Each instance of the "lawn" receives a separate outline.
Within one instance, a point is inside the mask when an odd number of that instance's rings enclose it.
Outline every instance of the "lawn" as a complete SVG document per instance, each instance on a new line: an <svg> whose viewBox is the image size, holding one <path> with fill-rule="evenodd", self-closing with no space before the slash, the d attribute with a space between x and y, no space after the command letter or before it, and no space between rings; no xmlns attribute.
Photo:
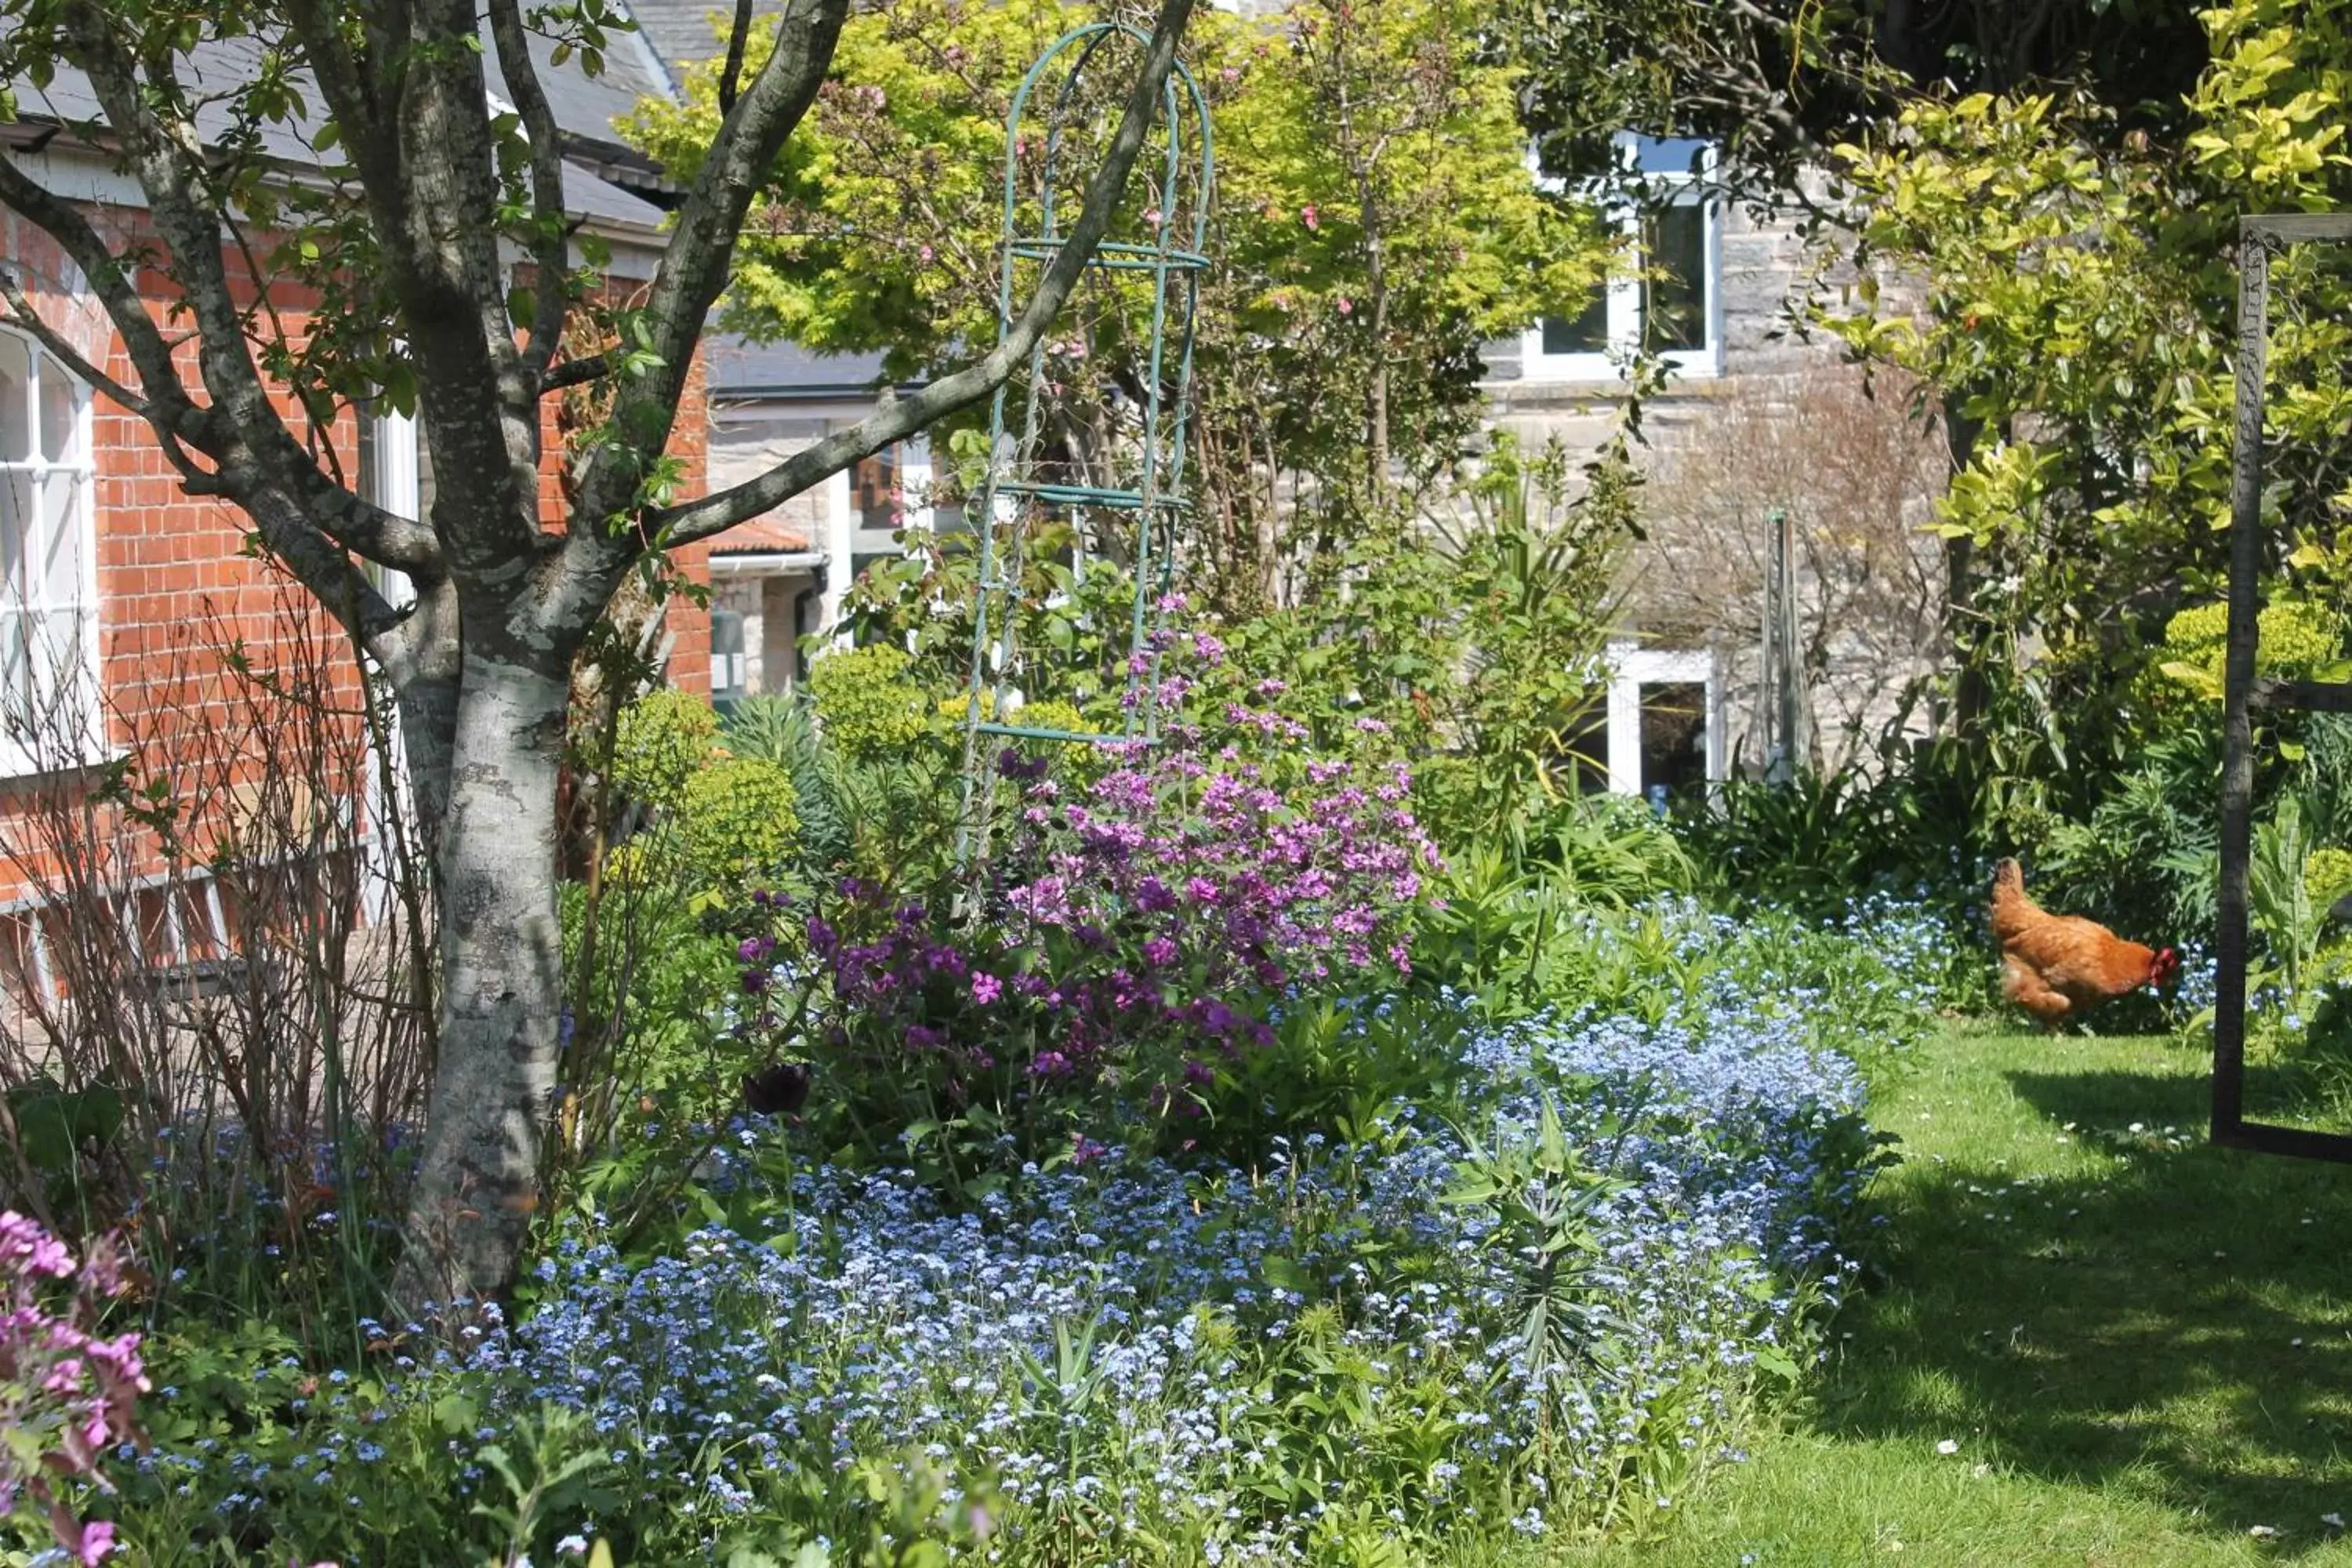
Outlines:
<svg viewBox="0 0 2352 1568"><path fill-rule="evenodd" d="M2336 1520L2352 1514L2352 1169L2215 1150L2203 1143L2204 1059L2169 1038L2042 1037L1962 1026L1948 1032L1881 1099L1875 1120L1901 1139L1905 1163L1881 1183L1890 1233L1884 1276L1833 1326L1834 1359L1809 1404L1699 1497L1653 1551L1602 1552L1672 1564L2059 1564L2352 1563L2352 1543Z"/></svg>

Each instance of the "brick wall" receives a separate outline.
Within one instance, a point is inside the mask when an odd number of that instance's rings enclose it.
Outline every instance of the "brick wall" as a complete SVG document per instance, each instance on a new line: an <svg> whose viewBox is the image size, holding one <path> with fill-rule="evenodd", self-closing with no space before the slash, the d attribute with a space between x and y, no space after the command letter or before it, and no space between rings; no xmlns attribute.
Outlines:
<svg viewBox="0 0 2352 1568"><path fill-rule="evenodd" d="M304 670L327 682L317 691L355 727L357 679L347 637L326 612L246 548L250 523L235 507L187 495L143 420L93 392L91 423L100 681L108 710L104 740L110 756L134 756L139 773L152 776L208 768L221 776L206 809L233 815L237 786L250 782L251 760L223 762L220 738L253 730L254 710L239 701L227 650L250 668ZM125 348L68 262L43 233L11 216L0 224L0 258L18 267L41 314L113 378L136 386ZM35 892L44 869L42 823L88 774L0 779L0 907ZM667 615L671 679L687 690L709 689L708 613L680 595ZM698 362L678 412L673 448L684 463L680 494L700 495L705 479L707 436L703 375ZM552 397L547 400L541 506L551 528L563 522L559 479L562 445ZM346 415L326 437L347 476L357 477L357 425ZM271 289L272 303L296 333L314 301L282 283ZM100 208L93 215L102 230L117 239L142 232L143 214ZM154 870L161 858L152 833L116 872L131 877ZM679 552L688 577L708 584L707 545ZM152 274L140 280L159 321L171 289ZM299 433L307 426L289 398L278 398L279 410ZM184 375L197 385L193 344L182 349ZM196 843L216 836L215 822L197 825Z"/></svg>

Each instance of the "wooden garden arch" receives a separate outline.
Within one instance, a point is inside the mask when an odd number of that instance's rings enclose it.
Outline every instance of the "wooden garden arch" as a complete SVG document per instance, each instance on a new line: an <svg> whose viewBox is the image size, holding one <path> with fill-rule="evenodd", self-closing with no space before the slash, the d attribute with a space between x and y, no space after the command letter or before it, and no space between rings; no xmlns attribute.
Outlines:
<svg viewBox="0 0 2352 1568"><path fill-rule="evenodd" d="M2249 887L2252 843L2252 715L2255 710L2352 711L2352 684L2257 678L2258 575L2261 563L2264 414L2271 257L2291 245L2352 243L2352 214L2249 216L2241 220L2239 312L2225 669L2225 727L2221 802L2221 868L2210 1138L2216 1145L2352 1163L2352 1135L2246 1121L2243 1109Z"/></svg>

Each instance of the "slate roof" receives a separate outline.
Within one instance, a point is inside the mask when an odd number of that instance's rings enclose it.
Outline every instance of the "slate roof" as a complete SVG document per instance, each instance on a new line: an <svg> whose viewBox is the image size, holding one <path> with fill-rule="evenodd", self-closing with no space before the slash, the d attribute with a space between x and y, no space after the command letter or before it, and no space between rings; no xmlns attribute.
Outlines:
<svg viewBox="0 0 2352 1568"><path fill-rule="evenodd" d="M710 0L629 0L629 9L637 20L644 37L677 79L682 67L719 58L723 50L723 26L731 25L733 5Z"/></svg>
<svg viewBox="0 0 2352 1568"><path fill-rule="evenodd" d="M586 152L593 159L567 158L564 197L572 215L619 226L657 231L666 218L664 210L608 176L617 174L629 184L650 189L659 184L649 163L621 147L614 121L634 110L642 96L672 93L667 74L645 40L632 34L614 38L601 78L588 78L575 58L560 68L552 63L553 43L534 34L530 42L540 80L572 153ZM227 134L235 122L223 99L253 76L262 51L257 40L207 40L179 60L183 79L197 100L196 126L208 142ZM103 121L99 100L87 76L77 68L60 63L47 89L16 82L20 119L81 126ZM298 78L306 110L292 124L264 126L257 136L264 153L289 165L320 166L310 127L320 110L315 90ZM496 67L495 51L486 50L487 89L503 100L511 95Z"/></svg>
<svg viewBox="0 0 2352 1568"><path fill-rule="evenodd" d="M822 355L793 343L757 344L731 335L713 334L706 340L708 386L711 396L736 399L772 397L862 396L874 395L882 384L883 357L881 353Z"/></svg>

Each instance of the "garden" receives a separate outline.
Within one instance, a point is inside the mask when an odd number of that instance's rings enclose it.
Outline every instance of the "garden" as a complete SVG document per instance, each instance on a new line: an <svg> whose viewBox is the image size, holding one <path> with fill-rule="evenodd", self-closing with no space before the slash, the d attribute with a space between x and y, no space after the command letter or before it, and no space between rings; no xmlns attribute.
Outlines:
<svg viewBox="0 0 2352 1568"><path fill-rule="evenodd" d="M200 403L93 228L0 174L0 200L88 252L139 379L113 382L7 277L9 321L154 430L187 489L246 508L267 611L176 626L85 736L11 732L54 783L0 810L0 857L60 923L0 1033L0 1563L848 1568L1738 1564L2352 1563L2352 1203L2335 1166L2212 1146L2204 1136L2220 992L2227 522L2242 211L2334 211L2352 186L2328 109L2352 66L2352 26L2328 0L2099 8L2062 26L1987 4L1930 25L1864 7L1646 0L1464 20L1444 5L1305 2L1271 22L1169 2L1057 110L1056 171L1006 121L1024 67L1094 12L1042 0L753 16L608 129L673 195L674 258L633 295L568 220L544 92L483 99L482 56L527 81L530 29L596 78L637 24L604 4L489 7L488 34L410 52L293 5L216 19L137 0L113 37L52 6L7 7L6 79L83 72L173 235L233 208L268 269L331 305L296 330L170 245L207 367ZM2252 727L2245 1091L2263 1121L2352 1130L2352 716L2264 709ZM1625 337L1581 440L1529 438L1494 359L1677 287L1659 259L1677 211L1787 217L1779 327L1841 371L1726 416L1713 463L1671 443L1695 350ZM2295 250L2274 257L2258 675L2342 690L2346 275ZM714 590L692 547L927 429L937 471L771 690L714 701L663 663ZM758 478L698 497L669 444L705 329L881 362L910 388ZM1631 631L1697 639L1748 670L1721 776L1629 795L1609 752L1612 682ZM1182 140L1144 129L1177 39L1219 140L1215 225L1171 382L1163 297L1083 251L1168 249L1171 213L1115 197L1135 168L1187 203ZM481 224L539 270L478 289L505 414L484 413L404 165L474 148ZM2125 978L2037 1028L1991 887L2012 858L2041 910L2100 921ZM418 414L439 495L419 521L341 488L332 435L395 405ZM265 40L213 164L170 61ZM1166 543L1051 498L1173 474L1191 509ZM1810 508L1781 590L1732 561L1732 523ZM998 225L1060 204L1080 240L995 253ZM257 152L300 132L333 178L287 191ZM427 149L373 112L397 88L458 128ZM1625 164L1624 149L1706 143L1686 177ZM324 430L306 450L261 395L265 372ZM163 964L158 938L209 918L219 950Z"/></svg>

